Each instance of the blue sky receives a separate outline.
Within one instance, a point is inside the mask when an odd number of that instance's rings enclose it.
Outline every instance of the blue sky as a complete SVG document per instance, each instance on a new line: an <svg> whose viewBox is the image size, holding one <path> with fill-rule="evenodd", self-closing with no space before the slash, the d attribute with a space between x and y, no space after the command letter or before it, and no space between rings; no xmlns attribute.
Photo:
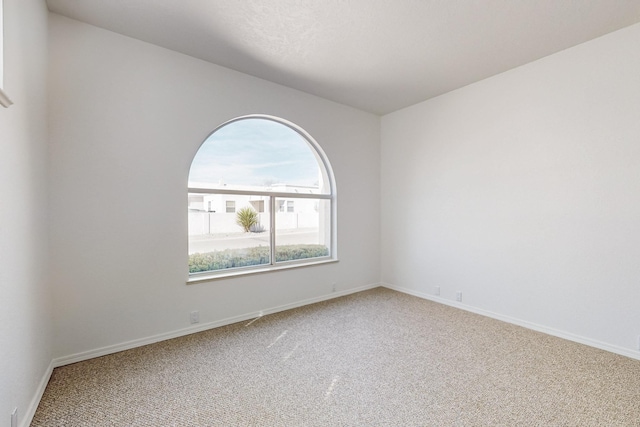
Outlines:
<svg viewBox="0 0 640 427"><path fill-rule="evenodd" d="M197 153L192 164L189 177L189 182L198 182L217 183L221 181L229 185L251 185L262 186L266 183L285 183L294 185L313 186L318 184L319 169L318 164L311 148L304 138L287 126L270 120L260 119L246 119L233 122L219 129L204 142Z"/></svg>

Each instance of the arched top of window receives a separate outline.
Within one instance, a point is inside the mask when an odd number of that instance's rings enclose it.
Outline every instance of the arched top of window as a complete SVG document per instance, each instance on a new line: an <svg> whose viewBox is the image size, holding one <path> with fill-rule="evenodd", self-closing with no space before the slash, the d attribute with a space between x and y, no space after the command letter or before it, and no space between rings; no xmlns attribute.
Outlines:
<svg viewBox="0 0 640 427"><path fill-rule="evenodd" d="M203 143L195 156L190 169L188 188L193 189L206 189L317 194L333 194L333 186L328 160L317 143L304 130L285 120L268 116L253 115L233 119L216 128Z"/></svg>

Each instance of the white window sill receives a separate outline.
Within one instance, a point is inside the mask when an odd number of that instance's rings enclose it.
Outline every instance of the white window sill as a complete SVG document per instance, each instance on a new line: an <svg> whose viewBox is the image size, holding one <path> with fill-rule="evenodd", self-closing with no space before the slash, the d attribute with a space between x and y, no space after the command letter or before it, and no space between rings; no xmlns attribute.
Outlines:
<svg viewBox="0 0 640 427"><path fill-rule="evenodd" d="M234 269L229 271L197 273L190 275L186 283L189 285L201 282L210 281L254 274L266 273L268 272L286 270L294 268L314 266L338 262L338 259L321 259L323 260L311 261L306 261L297 263L271 266L260 266L252 268L248 268Z"/></svg>
<svg viewBox="0 0 640 427"><path fill-rule="evenodd" d="M1 105L7 108L11 105L13 104L13 103L2 89L1 87L0 90L0 105Z"/></svg>

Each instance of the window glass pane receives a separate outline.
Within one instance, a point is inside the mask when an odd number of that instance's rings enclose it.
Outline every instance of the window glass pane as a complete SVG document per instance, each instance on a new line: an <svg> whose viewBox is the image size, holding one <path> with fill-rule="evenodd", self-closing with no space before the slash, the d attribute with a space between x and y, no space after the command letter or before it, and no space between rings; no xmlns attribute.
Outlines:
<svg viewBox="0 0 640 427"><path fill-rule="evenodd" d="M315 258L330 255L329 251L331 235L330 223L331 207L331 201L326 199L294 199L290 205L286 202L287 211L279 210L276 214L275 236L276 252L276 262L284 262L299 259ZM283 199L276 199L276 206L280 206L279 202ZM291 212L289 206L293 207Z"/></svg>
<svg viewBox="0 0 640 427"><path fill-rule="evenodd" d="M260 118L251 118L230 122L217 130L205 140L194 158L189 175L189 188L285 192L311 194L330 194L330 187L325 167L316 150L312 148L304 137L290 127L276 121Z"/></svg>
<svg viewBox="0 0 640 427"><path fill-rule="evenodd" d="M234 195L190 193L188 198L189 204L188 222L189 236L189 272L194 273L257 265L270 264L270 216L268 210L269 204L269 196ZM258 212L253 206L256 201L259 206L265 206L267 211ZM233 206L234 211L228 213L229 205ZM225 200L229 197L234 197L233 201Z"/></svg>

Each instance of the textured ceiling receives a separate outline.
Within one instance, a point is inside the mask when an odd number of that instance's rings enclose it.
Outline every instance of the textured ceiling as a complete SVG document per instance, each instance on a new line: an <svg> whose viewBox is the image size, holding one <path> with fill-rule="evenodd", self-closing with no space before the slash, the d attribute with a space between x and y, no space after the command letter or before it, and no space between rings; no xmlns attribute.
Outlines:
<svg viewBox="0 0 640 427"><path fill-rule="evenodd" d="M543 57L640 21L640 0L257 0L47 0L48 7L53 12L183 53L239 71L377 114L388 113Z"/></svg>

